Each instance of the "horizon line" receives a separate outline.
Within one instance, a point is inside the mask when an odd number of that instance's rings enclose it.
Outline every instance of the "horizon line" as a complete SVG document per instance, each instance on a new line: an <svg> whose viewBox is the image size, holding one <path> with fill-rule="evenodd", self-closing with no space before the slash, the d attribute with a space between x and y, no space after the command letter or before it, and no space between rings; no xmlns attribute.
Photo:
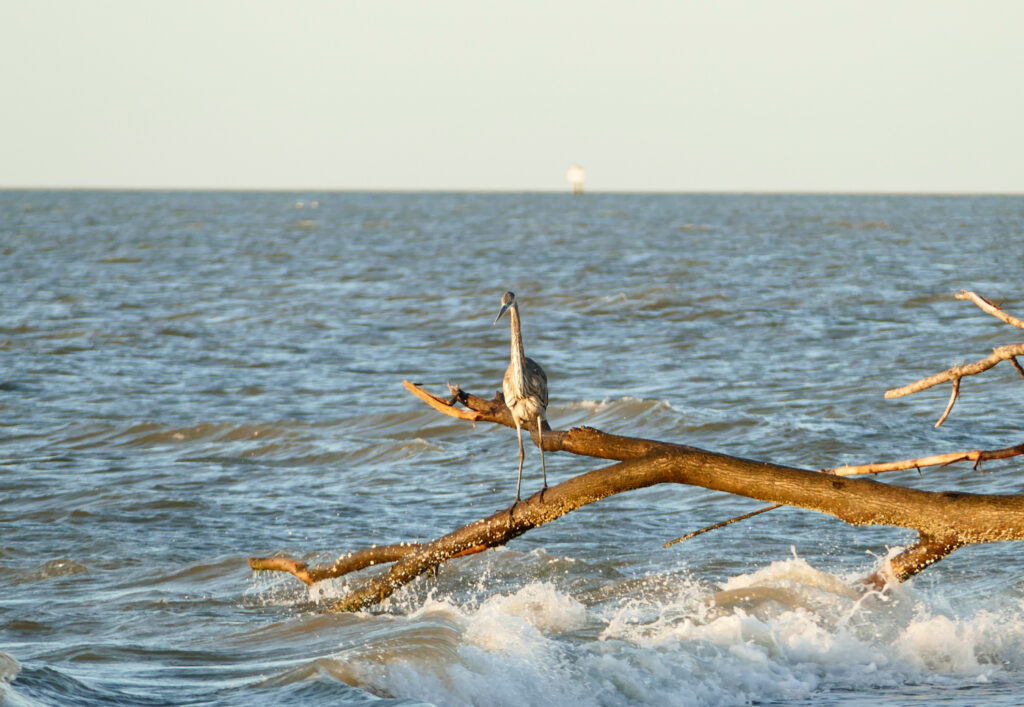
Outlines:
<svg viewBox="0 0 1024 707"><path fill-rule="evenodd" d="M71 192L143 192L148 193L171 192L242 193L311 193L424 194L546 194L574 196L600 195L735 195L796 196L800 195L871 196L1024 196L1024 191L940 190L888 190L862 189L840 190L818 189L639 189L585 190L582 195L574 195L571 188L556 189L498 188L492 189L470 188L400 188L300 187L225 187L193 186L13 186L0 185L0 192L43 192L48 191Z"/></svg>

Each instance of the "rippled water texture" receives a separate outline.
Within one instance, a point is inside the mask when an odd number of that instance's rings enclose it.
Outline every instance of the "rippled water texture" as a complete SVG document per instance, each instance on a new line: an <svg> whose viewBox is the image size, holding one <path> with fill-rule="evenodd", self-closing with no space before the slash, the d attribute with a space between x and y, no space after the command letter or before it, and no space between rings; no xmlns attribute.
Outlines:
<svg viewBox="0 0 1024 707"><path fill-rule="evenodd" d="M0 194L0 695L3 705L142 704L520 704L1016 704L1024 692L1024 579L1013 543L964 548L887 597L859 597L850 587L913 534L890 528L853 528L818 514L785 508L663 550L662 542L759 504L699 489L663 486L605 500L519 538L505 548L455 561L400 592L377 612L337 615L322 607L363 575L306 588L290 576L252 575L246 557L285 553L316 563L371 544L430 539L507 505L515 493L516 444L511 430L457 422L432 412L401 389L403 377L441 391L448 380L486 397L498 388L508 356L508 323L491 326L505 288L520 295L527 350L549 373L553 427L586 425L810 468L1018 444L1024 385L1009 366L967 381L950 421L935 431L948 389L886 402L883 390L985 354L1020 334L952 294L972 288L1024 317L1024 197L659 195L146 193L7 192ZM883 480L932 489L1018 493L1020 461L1006 460L977 471L956 467L890 475ZM601 465L591 460L550 453L547 468L554 483ZM540 487L539 457L527 451L524 492Z"/></svg>

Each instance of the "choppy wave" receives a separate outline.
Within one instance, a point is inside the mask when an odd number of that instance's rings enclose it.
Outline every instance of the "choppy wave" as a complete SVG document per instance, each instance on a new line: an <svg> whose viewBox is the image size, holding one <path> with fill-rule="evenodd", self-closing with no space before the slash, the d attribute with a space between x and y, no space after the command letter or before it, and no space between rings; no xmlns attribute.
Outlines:
<svg viewBox="0 0 1024 707"><path fill-rule="evenodd" d="M50 442L80 451L112 445L178 452L182 461L205 460L245 463L288 464L348 463L361 464L398 461L425 451L441 451L441 442L472 430L466 423L445 418L425 407L398 412L375 413L315 422L283 421L261 422L199 422L183 425L152 422L118 425L107 422L75 423L49 435ZM682 430L720 424L737 425L735 416L726 419L712 410L682 412L666 400L627 397L598 401L588 400L552 405L547 412L550 420L559 430L584 425L627 433L631 431L649 436L680 434Z"/></svg>
<svg viewBox="0 0 1024 707"><path fill-rule="evenodd" d="M449 705L506 705L539 704L603 705L654 704L709 705L843 700L844 695L872 693L880 703L889 698L910 698L925 685L933 696L949 689L981 702L1001 697L1003 683L1017 679L1024 668L1024 604L998 610L964 607L957 611L906 586L887 594L862 594L844 579L816 569L795 556L729 579L718 588L684 577L652 583L656 590L585 603L557 581L533 581L506 593L485 593L467 601L432 595L406 613L367 617L377 628L362 627L364 641L284 670L269 680L276 685L327 677L380 696L420 700ZM326 630L321 622L304 630Z"/></svg>
<svg viewBox="0 0 1024 707"><path fill-rule="evenodd" d="M670 434L687 422L684 413L676 409L668 400L647 399L625 396L617 399L587 400L552 407L549 411L549 418L561 428L566 428L583 425L624 433L643 430L643 436L649 437L658 434Z"/></svg>

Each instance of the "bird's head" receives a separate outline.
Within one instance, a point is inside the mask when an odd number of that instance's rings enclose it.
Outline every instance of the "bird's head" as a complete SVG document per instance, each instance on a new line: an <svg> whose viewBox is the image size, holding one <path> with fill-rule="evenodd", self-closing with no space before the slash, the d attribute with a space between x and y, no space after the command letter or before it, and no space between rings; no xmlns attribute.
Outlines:
<svg viewBox="0 0 1024 707"><path fill-rule="evenodd" d="M503 294L501 302L501 308L493 323L495 325L509 309L516 305L516 297L514 293L510 291L508 291Z"/></svg>

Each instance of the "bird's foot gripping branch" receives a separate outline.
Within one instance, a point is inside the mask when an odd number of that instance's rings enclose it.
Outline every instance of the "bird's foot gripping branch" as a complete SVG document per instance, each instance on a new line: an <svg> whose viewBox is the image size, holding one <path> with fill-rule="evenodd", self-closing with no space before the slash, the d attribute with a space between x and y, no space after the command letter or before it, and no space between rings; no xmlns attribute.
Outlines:
<svg viewBox="0 0 1024 707"><path fill-rule="evenodd" d="M337 610L358 610L377 604L419 576L452 559L502 545L524 533L583 506L623 492L666 483L695 486L823 513L853 525L886 525L917 530L919 540L863 580L866 587L879 588L889 581L904 581L966 544L1024 539L1024 495L991 495L923 491L851 477L967 461L974 463L1024 454L1024 444L997 450L974 450L889 462L840 467L821 472L744 459L672 443L614 435L586 427L553 431L545 424L529 432L546 452L563 452L615 462L569 479L517 504L513 515L506 507L428 543L402 543L365 549L342 556L333 564L309 568L301 561L280 557L249 559L252 569L289 572L308 584L378 565L390 565L354 588L333 605ZM419 399L445 415L473 422L488 422L516 429L516 421L500 393L488 401L449 385L449 396L438 396L406 381L403 385ZM958 370L948 380L974 373Z"/></svg>

